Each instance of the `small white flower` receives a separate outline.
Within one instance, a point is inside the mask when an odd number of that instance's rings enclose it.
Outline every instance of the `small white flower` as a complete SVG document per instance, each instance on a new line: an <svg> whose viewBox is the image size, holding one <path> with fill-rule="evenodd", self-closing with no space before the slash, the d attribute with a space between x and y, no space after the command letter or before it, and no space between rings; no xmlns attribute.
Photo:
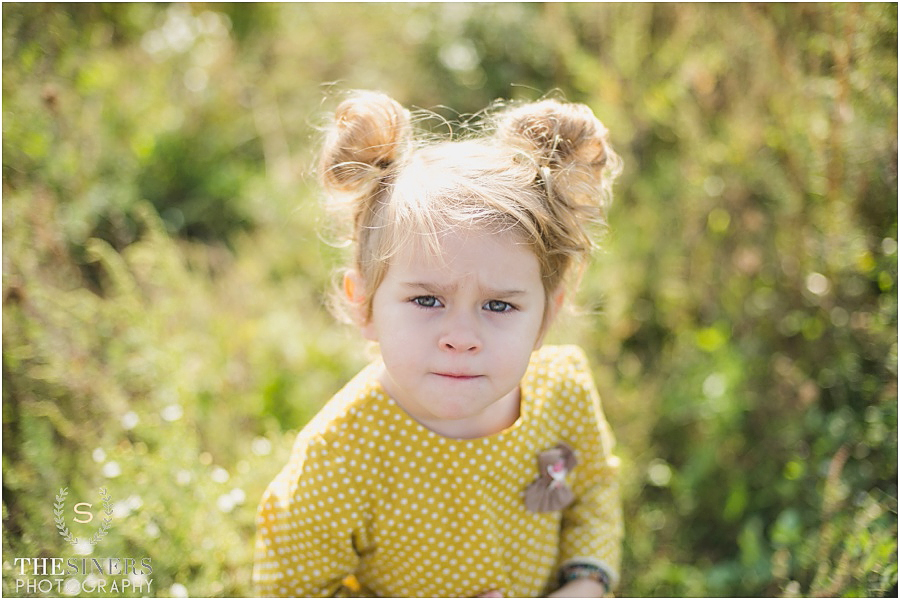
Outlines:
<svg viewBox="0 0 900 600"><path fill-rule="evenodd" d="M69 596L75 596L81 592L81 585L79 581L75 578L68 578L63 585L63 593Z"/></svg>
<svg viewBox="0 0 900 600"><path fill-rule="evenodd" d="M227 513L231 512L235 508L235 504L230 494L221 494L217 500L217 506L222 512Z"/></svg>
<svg viewBox="0 0 900 600"><path fill-rule="evenodd" d="M167 406L162 410L160 414L163 419L168 422L173 422L179 420L183 415L183 411L182 407L178 404L172 404Z"/></svg>
<svg viewBox="0 0 900 600"><path fill-rule="evenodd" d="M113 508L113 515L115 519L123 519L131 514L131 508L127 501L121 501L114 503Z"/></svg>
<svg viewBox="0 0 900 600"><path fill-rule="evenodd" d="M188 592L187 588L183 585L179 583L174 583L169 589L169 594L171 597L182 598L188 598Z"/></svg>
<svg viewBox="0 0 900 600"><path fill-rule="evenodd" d="M713 373L705 379L702 385L702 389L705 396L711 399L717 399L722 397L727 390L727 380L725 376L719 373Z"/></svg>
<svg viewBox="0 0 900 600"><path fill-rule="evenodd" d="M191 472L185 469L180 469L176 474L176 483L181 486L185 486L189 484L193 479Z"/></svg>
<svg viewBox="0 0 900 600"><path fill-rule="evenodd" d="M89 543L88 539L83 539L74 545L74 552L79 555L83 555L84 556L92 554L94 549L93 545Z"/></svg>
<svg viewBox="0 0 900 600"><path fill-rule="evenodd" d="M262 437L256 437L251 444L251 451L258 456L265 456L269 455L272 449L272 445L270 441L266 438Z"/></svg>
<svg viewBox="0 0 900 600"><path fill-rule="evenodd" d="M654 459L648 467L647 476L651 484L657 487L667 487L671 481L673 473L669 465L663 459Z"/></svg>
<svg viewBox="0 0 900 600"><path fill-rule="evenodd" d="M98 463L103 463L106 459L107 456L105 451L99 447L93 450L92 456L93 460Z"/></svg>
<svg viewBox="0 0 900 600"><path fill-rule="evenodd" d="M133 429L139 422L139 418L137 414L133 411L128 411L121 419L121 424L124 429L129 430Z"/></svg>
<svg viewBox="0 0 900 600"><path fill-rule="evenodd" d="M219 483L223 483L227 482L230 477L229 473L224 468L216 466L212 471L211 477L214 482Z"/></svg>
<svg viewBox="0 0 900 600"><path fill-rule="evenodd" d="M128 516L143 506L143 502L140 496L136 495L132 495L123 501L116 502L113 507L113 514L115 518L120 519Z"/></svg>
<svg viewBox="0 0 900 600"><path fill-rule="evenodd" d="M240 505L244 503L246 499L246 495L244 491L240 488L234 488L229 494L235 505Z"/></svg>
<svg viewBox="0 0 900 600"><path fill-rule="evenodd" d="M148 581L146 574L142 572L138 573L132 571L128 577L133 587L143 587Z"/></svg>
<svg viewBox="0 0 900 600"><path fill-rule="evenodd" d="M146 525L144 530L145 534L148 538L154 539L158 538L160 534L160 530L158 526L153 522L151 522Z"/></svg>
<svg viewBox="0 0 900 600"><path fill-rule="evenodd" d="M121 475L122 471L120 465L115 461L110 461L103 465L102 473L105 477L110 478L115 478Z"/></svg>

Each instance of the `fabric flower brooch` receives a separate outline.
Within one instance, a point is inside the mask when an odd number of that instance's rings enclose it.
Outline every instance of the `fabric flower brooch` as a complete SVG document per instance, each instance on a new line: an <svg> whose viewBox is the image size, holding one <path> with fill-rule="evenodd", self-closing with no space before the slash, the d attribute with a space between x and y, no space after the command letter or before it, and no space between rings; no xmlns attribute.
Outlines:
<svg viewBox="0 0 900 600"><path fill-rule="evenodd" d="M538 454L539 477L526 488L525 495L525 505L528 510L537 513L559 511L570 505L574 500L574 494L565 481L566 475L578 464L573 449L566 444L561 442L555 446Z"/></svg>

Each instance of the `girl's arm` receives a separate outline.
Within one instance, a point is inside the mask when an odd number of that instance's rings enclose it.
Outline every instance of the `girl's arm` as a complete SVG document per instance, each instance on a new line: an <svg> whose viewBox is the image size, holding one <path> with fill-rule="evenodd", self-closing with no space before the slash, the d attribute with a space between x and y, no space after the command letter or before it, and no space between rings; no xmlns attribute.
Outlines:
<svg viewBox="0 0 900 600"><path fill-rule="evenodd" d="M306 443L300 439L288 464L267 489L260 504L257 517L257 530L253 578L259 596L322 597L347 595L353 591L344 587L344 579L355 571L360 559L354 549L359 514L358 493L347 484L349 480L341 458L330 454L325 444L313 439Z"/></svg>
<svg viewBox="0 0 900 600"><path fill-rule="evenodd" d="M562 570L573 564L589 566L576 570L588 576L566 583L554 595L602 595L610 591L617 581L623 533L623 521L618 482L619 459L613 454L614 438L602 410L599 397L584 354L580 349L573 356L573 376L575 383L574 429L568 433L576 449L578 464L574 470L573 491L577 500L563 512L560 547L560 566Z"/></svg>

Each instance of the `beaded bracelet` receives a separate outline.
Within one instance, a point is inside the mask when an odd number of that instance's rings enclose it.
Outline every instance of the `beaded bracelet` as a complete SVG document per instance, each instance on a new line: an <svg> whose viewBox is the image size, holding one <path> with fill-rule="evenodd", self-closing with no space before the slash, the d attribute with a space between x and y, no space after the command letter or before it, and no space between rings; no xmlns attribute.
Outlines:
<svg viewBox="0 0 900 600"><path fill-rule="evenodd" d="M610 589L610 577L605 570L595 565L586 563L574 563L562 568L560 575L560 584L564 585L577 579L586 578L592 579L603 585L607 593Z"/></svg>

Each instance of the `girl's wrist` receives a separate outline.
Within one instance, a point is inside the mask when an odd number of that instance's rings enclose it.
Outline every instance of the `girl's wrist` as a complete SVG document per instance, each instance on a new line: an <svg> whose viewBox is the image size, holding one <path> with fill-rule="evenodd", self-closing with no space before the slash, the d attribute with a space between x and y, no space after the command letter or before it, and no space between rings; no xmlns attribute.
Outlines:
<svg viewBox="0 0 900 600"><path fill-rule="evenodd" d="M601 598L607 596L607 590L604 585L591 578L582 578L580 579L575 579L565 584L549 595L549 597L572 598Z"/></svg>
<svg viewBox="0 0 900 600"><path fill-rule="evenodd" d="M570 563L561 569L559 582L561 587L573 582L581 580L588 580L594 582L602 586L604 593L610 590L610 575L602 568L593 564L587 563Z"/></svg>

